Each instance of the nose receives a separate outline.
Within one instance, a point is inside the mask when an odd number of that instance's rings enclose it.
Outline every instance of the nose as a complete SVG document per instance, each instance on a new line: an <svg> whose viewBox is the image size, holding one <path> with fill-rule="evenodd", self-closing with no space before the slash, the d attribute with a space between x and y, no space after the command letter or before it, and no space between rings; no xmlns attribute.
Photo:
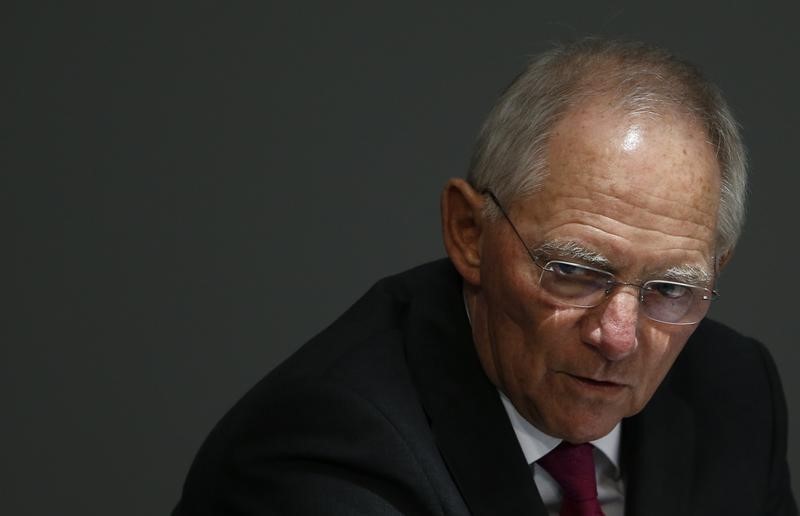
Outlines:
<svg viewBox="0 0 800 516"><path fill-rule="evenodd" d="M619 288L609 295L608 299L602 304L594 309L598 313L593 318L588 338L588 343L596 347L599 352L608 359L614 361L622 360L634 352L638 344L637 339L637 332L639 312L639 305L638 292L634 292L635 289Z"/></svg>

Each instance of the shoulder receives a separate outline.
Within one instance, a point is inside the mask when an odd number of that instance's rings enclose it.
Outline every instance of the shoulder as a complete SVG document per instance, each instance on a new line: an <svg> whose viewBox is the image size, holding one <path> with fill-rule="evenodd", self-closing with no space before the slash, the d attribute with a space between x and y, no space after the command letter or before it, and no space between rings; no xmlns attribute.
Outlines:
<svg viewBox="0 0 800 516"><path fill-rule="evenodd" d="M737 403L760 403L765 398L771 398L779 381L773 360L767 348L756 339L748 337L725 325L709 319L704 319L686 345L672 370L671 375L679 386L683 386L684 394L696 397L704 393L718 403L726 403L718 396L736 393Z"/></svg>
<svg viewBox="0 0 800 516"><path fill-rule="evenodd" d="M637 446L627 450L635 455L643 447L651 454L665 453L661 460L669 461L674 457L682 466L681 478L664 480L676 486L688 480L694 487L689 504L695 514L796 514L790 487L786 458L787 444L787 417L786 404L775 364L766 347L758 341L713 320L704 320L697 328L649 404L628 427L639 440ZM737 496L731 499L730 488L737 485Z"/></svg>
<svg viewBox="0 0 800 516"><path fill-rule="evenodd" d="M265 510L280 514L411 513L418 514L439 513L441 482L447 475L441 464L405 360L405 329L410 304L448 274L448 264L436 262L379 281L334 323L310 341L257 384L218 423L198 453L185 484L183 498L175 514L258 513Z"/></svg>
<svg viewBox="0 0 800 516"><path fill-rule="evenodd" d="M391 386L402 386L409 389L406 349L409 328L419 322L415 307L438 295L443 290L455 290L460 288L460 279L448 260L438 260L383 279L374 285L333 323L306 343L296 352L271 372L253 389L252 396L256 398L276 396L283 397L290 391L311 383L333 384L348 388L378 402L390 394Z"/></svg>
<svg viewBox="0 0 800 516"><path fill-rule="evenodd" d="M721 478L748 478L748 483L740 483L739 502L763 504L752 514L794 514L786 460L787 442L787 408L777 368L768 350L762 343L717 322L705 320L689 341L670 374L669 386L690 407L697 462L696 481L705 486L708 499L716 487L720 489L720 498L724 499L724 484L716 481Z"/></svg>
<svg viewBox="0 0 800 516"><path fill-rule="evenodd" d="M701 421L712 427L729 423L736 423L726 431L727 436L735 432L735 428L750 429L771 427L775 416L784 417L785 413L783 395L777 370L768 349L758 340L743 335L729 327L715 321L706 319L699 326L686 345L671 371L667 380L668 385L698 413Z"/></svg>
<svg viewBox="0 0 800 516"><path fill-rule="evenodd" d="M430 483L425 481L426 471L414 448L419 446L404 429L398 427L399 420L384 412L379 405L350 386L323 375L305 383L291 382L281 385L285 392L265 391L256 387L219 422L200 450L188 475L176 515L248 514L438 514L438 499Z"/></svg>

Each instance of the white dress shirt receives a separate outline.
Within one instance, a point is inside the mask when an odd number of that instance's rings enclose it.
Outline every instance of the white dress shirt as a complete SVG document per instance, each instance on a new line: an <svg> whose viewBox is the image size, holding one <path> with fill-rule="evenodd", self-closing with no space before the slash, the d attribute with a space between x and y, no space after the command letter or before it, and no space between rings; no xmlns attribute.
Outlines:
<svg viewBox="0 0 800 516"><path fill-rule="evenodd" d="M542 468L535 462L555 448L562 440L543 433L521 416L510 401L503 393L498 391L527 462L532 465L533 478L550 516L559 516L561 493L557 482ZM624 516L624 488L619 469L620 437L620 424L617 424L608 435L591 443L595 446L594 457L599 502L606 516Z"/></svg>

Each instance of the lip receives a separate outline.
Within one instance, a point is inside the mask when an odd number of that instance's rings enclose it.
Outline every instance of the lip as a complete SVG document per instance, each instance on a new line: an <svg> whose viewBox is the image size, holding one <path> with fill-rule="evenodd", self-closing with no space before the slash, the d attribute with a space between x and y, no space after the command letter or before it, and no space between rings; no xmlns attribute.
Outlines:
<svg viewBox="0 0 800 516"><path fill-rule="evenodd" d="M580 384L591 388L609 391L615 391L623 389L626 385L622 383L607 380L603 380L566 373L565 374Z"/></svg>

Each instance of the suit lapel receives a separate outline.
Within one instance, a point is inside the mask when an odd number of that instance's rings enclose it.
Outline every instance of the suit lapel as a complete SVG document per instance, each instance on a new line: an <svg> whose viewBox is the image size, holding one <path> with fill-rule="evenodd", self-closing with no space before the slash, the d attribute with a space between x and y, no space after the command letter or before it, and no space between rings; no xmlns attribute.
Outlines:
<svg viewBox="0 0 800 516"><path fill-rule="evenodd" d="M623 421L622 434L622 473L625 479L626 501L626 516L670 516L689 513L694 457L694 421L688 405L673 392L671 376L668 377L641 413Z"/></svg>
<svg viewBox="0 0 800 516"><path fill-rule="evenodd" d="M546 511L534 483L532 475L495 388L485 375L475 352L470 329L462 299L460 278L448 263L446 278L441 284L430 285L430 296L424 299L416 298L411 301L408 323L407 359L441 453L464 499L472 514L489 516L520 515L546 516Z"/></svg>

